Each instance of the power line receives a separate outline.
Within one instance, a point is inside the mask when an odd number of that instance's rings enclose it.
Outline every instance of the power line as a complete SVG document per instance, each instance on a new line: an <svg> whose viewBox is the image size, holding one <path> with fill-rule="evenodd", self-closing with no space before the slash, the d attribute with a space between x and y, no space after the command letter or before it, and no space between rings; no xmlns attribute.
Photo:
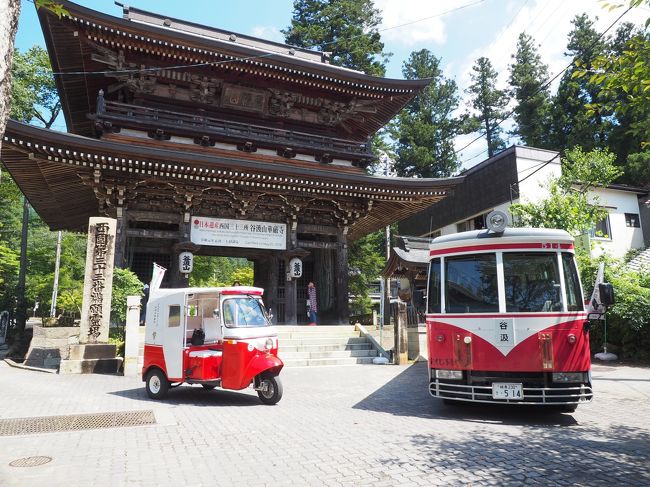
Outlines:
<svg viewBox="0 0 650 487"><path fill-rule="evenodd" d="M579 57L575 56L568 65L543 84L528 97L523 101L527 101L542 91L549 87L551 83L572 66ZM601 33L598 37L590 46L591 47L597 44L617 22L633 8L629 7ZM481 134L462 147L454 152L456 155L484 137L484 134ZM515 113L516 108L513 108L497 123L492 127L494 128L498 127Z"/></svg>

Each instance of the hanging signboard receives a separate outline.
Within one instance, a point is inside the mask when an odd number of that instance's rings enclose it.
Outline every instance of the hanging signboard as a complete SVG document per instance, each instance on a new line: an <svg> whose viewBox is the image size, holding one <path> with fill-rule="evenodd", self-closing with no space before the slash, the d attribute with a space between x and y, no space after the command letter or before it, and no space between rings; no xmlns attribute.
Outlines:
<svg viewBox="0 0 650 487"><path fill-rule="evenodd" d="M282 223L276 223L255 221L214 218L194 216L191 219L191 231L190 238L191 242L201 245L280 250L286 250L286 239L287 225Z"/></svg>

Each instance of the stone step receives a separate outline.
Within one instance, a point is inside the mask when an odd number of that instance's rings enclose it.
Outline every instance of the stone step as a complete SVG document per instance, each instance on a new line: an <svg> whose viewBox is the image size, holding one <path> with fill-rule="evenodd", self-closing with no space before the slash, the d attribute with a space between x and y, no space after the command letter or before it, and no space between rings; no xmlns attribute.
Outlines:
<svg viewBox="0 0 650 487"><path fill-rule="evenodd" d="M313 338L339 338L355 336L361 336L359 332L346 332L332 331L334 332L326 331L315 330L308 332L303 331L281 332L278 333L278 338L283 340L299 338L306 338L304 339Z"/></svg>
<svg viewBox="0 0 650 487"><path fill-rule="evenodd" d="M375 349L366 349L364 350L344 350L324 351L320 350L316 351L300 352L293 352L279 351L279 357L284 361L291 361L301 359L317 359L340 358L363 357L373 357L378 355Z"/></svg>
<svg viewBox="0 0 650 487"><path fill-rule="evenodd" d="M369 343L365 337L353 336L355 337L333 337L315 338L305 337L293 339L284 339L279 338L279 344L280 348L292 346L319 345L317 346L332 345L344 346L347 345Z"/></svg>
<svg viewBox="0 0 650 487"><path fill-rule="evenodd" d="M372 349L370 342L347 344L315 344L293 345L287 345L281 341L279 347L281 352L287 352L291 353L296 352L329 351L358 350L365 350Z"/></svg>
<svg viewBox="0 0 650 487"><path fill-rule="evenodd" d="M303 359L290 359L284 361L286 367L322 366L346 365L365 364L372 364L373 358L375 357L353 357L349 358L337 358Z"/></svg>

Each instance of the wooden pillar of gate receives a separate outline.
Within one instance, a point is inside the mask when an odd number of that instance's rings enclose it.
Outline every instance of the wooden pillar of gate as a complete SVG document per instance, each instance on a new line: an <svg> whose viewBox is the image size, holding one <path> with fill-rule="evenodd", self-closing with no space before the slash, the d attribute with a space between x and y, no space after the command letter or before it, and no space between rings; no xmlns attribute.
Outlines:
<svg viewBox="0 0 650 487"><path fill-rule="evenodd" d="M348 257L347 234L347 228L338 230L337 235L336 260L336 307L337 323L341 325L345 325L349 324L348 270Z"/></svg>
<svg viewBox="0 0 650 487"><path fill-rule="evenodd" d="M116 234L114 263L114 267L119 268L126 268L127 266L126 258L127 232L127 227L128 229L126 210L121 206L116 207Z"/></svg>
<svg viewBox="0 0 650 487"><path fill-rule="evenodd" d="M273 319L273 323L276 324L279 315L278 302L278 290L279 268L279 258L275 255L271 255L266 262L267 262L268 276L268 286L265 290L265 303L268 309L270 309L272 314L274 315Z"/></svg>
<svg viewBox="0 0 650 487"><path fill-rule="evenodd" d="M289 325L297 325L297 279L287 279L285 283L285 319L284 324ZM297 242L297 222L295 217L288 224L287 246L287 250L292 250L296 248ZM285 265L285 269L289 270L289 258L287 258Z"/></svg>

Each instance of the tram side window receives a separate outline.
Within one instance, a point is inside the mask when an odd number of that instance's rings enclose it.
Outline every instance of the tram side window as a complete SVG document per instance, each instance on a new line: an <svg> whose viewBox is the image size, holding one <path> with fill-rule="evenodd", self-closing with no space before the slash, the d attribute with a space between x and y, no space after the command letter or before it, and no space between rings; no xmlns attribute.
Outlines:
<svg viewBox="0 0 650 487"><path fill-rule="evenodd" d="M478 254L472 255L446 258L445 261L446 313L454 313L498 312L498 292L496 262L496 254Z"/></svg>
<svg viewBox="0 0 650 487"><path fill-rule="evenodd" d="M567 311L581 311L584 309L583 298L581 291L578 275L573 255L565 252L566 253L562 253L562 261L565 280L565 284L567 296Z"/></svg>
<svg viewBox="0 0 650 487"><path fill-rule="evenodd" d="M428 301L428 313L441 313L441 292L440 259L435 259L431 261L429 278Z"/></svg>
<svg viewBox="0 0 650 487"><path fill-rule="evenodd" d="M506 304L506 312L539 312L562 311L562 301L559 272L556 253L532 253L504 253L503 258Z"/></svg>

